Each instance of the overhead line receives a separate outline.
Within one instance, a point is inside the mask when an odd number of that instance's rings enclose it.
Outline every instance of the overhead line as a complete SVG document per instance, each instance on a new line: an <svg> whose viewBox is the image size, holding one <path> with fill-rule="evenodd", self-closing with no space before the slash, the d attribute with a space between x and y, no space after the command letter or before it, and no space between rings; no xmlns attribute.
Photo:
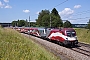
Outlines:
<svg viewBox="0 0 90 60"><path fill-rule="evenodd" d="M62 2L61 3L53 7L56 7L68 1L69 0L66 0ZM33 16L37 14L32 14L34 15L30 15ZM52 9L51 7L49 10Z"/></svg>
<svg viewBox="0 0 90 60"><path fill-rule="evenodd" d="M69 0L66 0L64 1L59 4L53 7L56 7L68 1ZM49 11L51 9L50 7Z"/></svg>
<svg viewBox="0 0 90 60"><path fill-rule="evenodd" d="M65 1L55 6L56 7L68 1L69 0L65 0Z"/></svg>
<svg viewBox="0 0 90 60"><path fill-rule="evenodd" d="M90 18L90 17L84 17L86 18L82 18L70 19L68 20L74 20L83 19Z"/></svg>
<svg viewBox="0 0 90 60"><path fill-rule="evenodd" d="M85 14L90 12L90 10L86 10L88 11L77 12L79 13L73 15L72 13L72 16L75 16Z"/></svg>
<svg viewBox="0 0 90 60"><path fill-rule="evenodd" d="M85 10L87 11L77 12L77 14L72 14L69 16L76 16L85 14L90 13L90 10ZM65 17L68 18L70 17ZM64 16L63 15L63 17L64 17Z"/></svg>
<svg viewBox="0 0 90 60"><path fill-rule="evenodd" d="M81 16L82 15L90 12L90 10L85 10L87 11L78 12L78 13L73 15L73 14L70 16L76 16L80 15ZM83 19L90 18L90 17L78 18L72 19L68 19L70 17L66 17L68 20L76 20L81 19L79 20Z"/></svg>

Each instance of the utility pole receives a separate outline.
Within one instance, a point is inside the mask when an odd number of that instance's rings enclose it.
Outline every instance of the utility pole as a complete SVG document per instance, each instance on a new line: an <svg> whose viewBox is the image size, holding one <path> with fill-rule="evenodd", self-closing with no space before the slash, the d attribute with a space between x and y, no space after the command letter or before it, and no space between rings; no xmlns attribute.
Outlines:
<svg viewBox="0 0 90 60"><path fill-rule="evenodd" d="M30 15L29 17L29 28L30 26Z"/></svg>
<svg viewBox="0 0 90 60"><path fill-rule="evenodd" d="M29 17L29 29L30 29L30 15ZM30 30L29 30L29 34L30 34ZM29 36L30 39L30 35Z"/></svg>
<svg viewBox="0 0 90 60"><path fill-rule="evenodd" d="M28 27L28 22L26 18L26 21L25 26Z"/></svg>
<svg viewBox="0 0 90 60"><path fill-rule="evenodd" d="M51 26L51 15L50 17L50 28Z"/></svg>

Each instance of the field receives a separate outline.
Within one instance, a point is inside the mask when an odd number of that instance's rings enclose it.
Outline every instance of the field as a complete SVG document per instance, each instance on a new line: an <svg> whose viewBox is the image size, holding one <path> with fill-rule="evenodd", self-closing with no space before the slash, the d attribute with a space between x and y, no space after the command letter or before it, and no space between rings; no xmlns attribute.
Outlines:
<svg viewBox="0 0 90 60"><path fill-rule="evenodd" d="M3 28L0 27L0 60L59 60L61 59L57 57L43 48L43 47L34 42L28 38L24 37L16 31L11 29Z"/></svg>
<svg viewBox="0 0 90 60"><path fill-rule="evenodd" d="M77 28L76 30L75 28L77 35L78 39L80 42L89 43L90 45L90 30L82 28Z"/></svg>

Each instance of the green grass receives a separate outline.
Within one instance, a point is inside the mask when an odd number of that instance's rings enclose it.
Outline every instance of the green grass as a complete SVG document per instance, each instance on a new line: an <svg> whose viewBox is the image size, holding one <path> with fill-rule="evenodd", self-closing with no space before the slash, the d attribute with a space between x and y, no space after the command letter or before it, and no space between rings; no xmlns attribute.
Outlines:
<svg viewBox="0 0 90 60"><path fill-rule="evenodd" d="M0 27L0 60L60 60L60 58L56 57L56 56L49 52L41 46L37 44L28 38L23 36L23 35L20 34L16 31L11 29L3 28Z"/></svg>
<svg viewBox="0 0 90 60"><path fill-rule="evenodd" d="M75 28L77 35L78 39L80 42L89 43L90 45L90 30L81 28L77 28L76 30Z"/></svg>

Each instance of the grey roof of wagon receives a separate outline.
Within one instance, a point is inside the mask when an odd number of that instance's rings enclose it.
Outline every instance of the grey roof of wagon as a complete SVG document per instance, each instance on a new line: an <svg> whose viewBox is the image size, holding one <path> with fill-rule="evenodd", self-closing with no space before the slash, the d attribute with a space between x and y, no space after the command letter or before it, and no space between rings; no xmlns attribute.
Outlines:
<svg viewBox="0 0 90 60"><path fill-rule="evenodd" d="M44 30L46 28L38 28L38 30Z"/></svg>

